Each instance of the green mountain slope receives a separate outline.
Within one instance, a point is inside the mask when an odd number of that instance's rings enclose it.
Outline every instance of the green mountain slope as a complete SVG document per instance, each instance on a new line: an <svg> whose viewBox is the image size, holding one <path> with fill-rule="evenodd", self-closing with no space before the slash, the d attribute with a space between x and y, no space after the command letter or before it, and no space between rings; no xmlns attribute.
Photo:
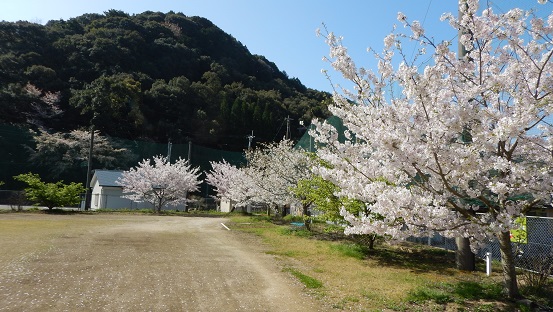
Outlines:
<svg viewBox="0 0 553 312"><path fill-rule="evenodd" d="M283 138L285 129L282 125L288 115L296 121L328 116L326 105L330 94L306 88L298 79L289 77L265 57L251 54L246 47L205 18L185 16L181 13L144 12L136 15L113 10L100 14L87 14L67 20L50 21L45 25L23 22L0 22L0 122L64 132L89 126L92 121L102 134L122 138L181 143L191 140L200 145L229 150L243 150L247 145L246 137L253 130L257 140L268 141ZM291 127L293 138L302 135L296 127Z"/></svg>

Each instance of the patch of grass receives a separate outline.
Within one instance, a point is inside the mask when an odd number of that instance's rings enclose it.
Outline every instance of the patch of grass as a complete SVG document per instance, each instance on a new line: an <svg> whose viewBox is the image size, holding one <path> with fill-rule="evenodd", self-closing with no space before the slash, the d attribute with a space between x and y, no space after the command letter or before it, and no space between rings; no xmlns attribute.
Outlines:
<svg viewBox="0 0 553 312"><path fill-rule="evenodd" d="M337 243L339 244L334 244L330 245L330 249L339 253L344 256L349 257L351 257L359 260L363 260L366 256L368 252L368 248L364 246L358 245L360 244L346 243Z"/></svg>
<svg viewBox="0 0 553 312"><path fill-rule="evenodd" d="M139 209L128 209L126 208L118 209L103 208L95 210L95 212L102 213L128 213L147 214L151 214L153 213L153 209L145 209L147 208Z"/></svg>
<svg viewBox="0 0 553 312"><path fill-rule="evenodd" d="M275 252L277 251L267 251L266 254L279 256L294 257L298 256L299 253L295 251Z"/></svg>
<svg viewBox="0 0 553 312"><path fill-rule="evenodd" d="M474 308L474 311L477 312L493 312L497 311L497 307L492 304L482 304Z"/></svg>
<svg viewBox="0 0 553 312"><path fill-rule="evenodd" d="M421 287L409 293L407 299L408 301L416 303L421 303L432 300L436 302L441 304L454 301L453 300L452 296L447 292L443 290L438 288L428 287Z"/></svg>
<svg viewBox="0 0 553 312"><path fill-rule="evenodd" d="M408 294L407 300L411 302L420 303L427 301L433 301L440 304L451 302L455 302L462 303L467 301L482 300L494 300L499 301L503 299L502 291L503 289L501 283L489 283L470 281L459 281L455 283L437 283L418 287Z"/></svg>
<svg viewBox="0 0 553 312"><path fill-rule="evenodd" d="M544 285L542 287L538 288L527 286L522 286L520 290L523 295L539 304L544 306L553 307L553 279L549 278L548 282Z"/></svg>
<svg viewBox="0 0 553 312"><path fill-rule="evenodd" d="M303 217L301 216L289 215L285 215L287 216L283 217L283 221L288 222L286 223L295 222L303 222Z"/></svg>
<svg viewBox="0 0 553 312"><path fill-rule="evenodd" d="M300 237L310 237L314 234L312 232L306 229L302 228L297 228L299 229L287 227L283 227L281 228L280 229L280 233L283 235L294 235Z"/></svg>
<svg viewBox="0 0 553 312"><path fill-rule="evenodd" d="M498 300L502 299L503 295L503 286L499 283L479 283L471 281L461 281L451 286L454 294L461 299L466 299L473 300L477 299Z"/></svg>
<svg viewBox="0 0 553 312"><path fill-rule="evenodd" d="M297 270L293 268L286 268L282 270L290 273L294 276L307 288L311 289L315 289L322 288L324 284L320 281L314 278L304 274L298 270Z"/></svg>

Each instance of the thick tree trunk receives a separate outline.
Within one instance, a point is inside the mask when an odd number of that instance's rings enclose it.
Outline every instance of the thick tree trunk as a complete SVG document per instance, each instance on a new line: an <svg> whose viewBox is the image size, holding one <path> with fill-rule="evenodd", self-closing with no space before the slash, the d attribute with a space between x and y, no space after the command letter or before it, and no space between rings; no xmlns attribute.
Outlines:
<svg viewBox="0 0 553 312"><path fill-rule="evenodd" d="M507 231L497 234L498 241L499 241L503 274L505 286L505 290L509 298L516 299L521 297L518 287L515 267L513 251L510 239L510 232Z"/></svg>
<svg viewBox="0 0 553 312"><path fill-rule="evenodd" d="M371 250L375 249L374 248L374 244L377 238L377 235L375 234L369 234L369 244L368 248Z"/></svg>
<svg viewBox="0 0 553 312"><path fill-rule="evenodd" d="M470 239L462 237L457 237L456 240L457 249L456 254L456 266L458 270L469 271L475 271L475 256L472 252L470 248Z"/></svg>
<svg viewBox="0 0 553 312"><path fill-rule="evenodd" d="M307 230L311 231L310 224L311 221L310 216L308 210L308 209L310 205L304 205L306 204L302 205L302 215L304 222L304 226L305 226Z"/></svg>

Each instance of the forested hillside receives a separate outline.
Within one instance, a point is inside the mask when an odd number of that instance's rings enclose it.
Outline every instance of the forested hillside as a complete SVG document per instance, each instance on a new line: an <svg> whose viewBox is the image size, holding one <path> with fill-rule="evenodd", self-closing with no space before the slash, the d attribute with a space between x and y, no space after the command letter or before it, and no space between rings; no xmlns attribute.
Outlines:
<svg viewBox="0 0 553 312"><path fill-rule="evenodd" d="M253 130L257 141L268 141L282 138L285 129L282 125L287 115L296 120L309 120L314 116L325 117L329 94L306 88L298 79L289 77L263 56L251 54L244 45L205 18L185 16L181 13L144 12L136 15L113 10L100 14L87 14L67 20L50 21L45 25L23 22L0 22L0 123L24 124L31 128L59 132L88 128L92 121L101 134L121 138L180 143L191 140L198 144L228 150L243 150L247 145L246 137ZM295 126L291 128L293 138L301 135Z"/></svg>

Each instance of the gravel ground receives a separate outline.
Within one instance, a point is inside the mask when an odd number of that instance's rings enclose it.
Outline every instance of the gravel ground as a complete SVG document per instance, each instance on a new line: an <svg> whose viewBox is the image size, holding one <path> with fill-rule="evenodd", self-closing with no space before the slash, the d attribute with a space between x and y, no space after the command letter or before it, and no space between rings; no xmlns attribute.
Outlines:
<svg viewBox="0 0 553 312"><path fill-rule="evenodd" d="M292 277L282 272L278 262L271 256L264 253L257 239L241 233L226 230L221 224L225 219L132 215L55 215L33 214L0 214L0 220L15 218L38 219L42 222L54 222L58 218L72 218L80 226L71 226L57 235L45 239L44 244L24 248L25 242L17 243L0 239L0 253L12 252L18 255L0 267L0 311L319 311L324 310L317 301L305 295L302 287ZM23 254L17 247L23 247Z"/></svg>

